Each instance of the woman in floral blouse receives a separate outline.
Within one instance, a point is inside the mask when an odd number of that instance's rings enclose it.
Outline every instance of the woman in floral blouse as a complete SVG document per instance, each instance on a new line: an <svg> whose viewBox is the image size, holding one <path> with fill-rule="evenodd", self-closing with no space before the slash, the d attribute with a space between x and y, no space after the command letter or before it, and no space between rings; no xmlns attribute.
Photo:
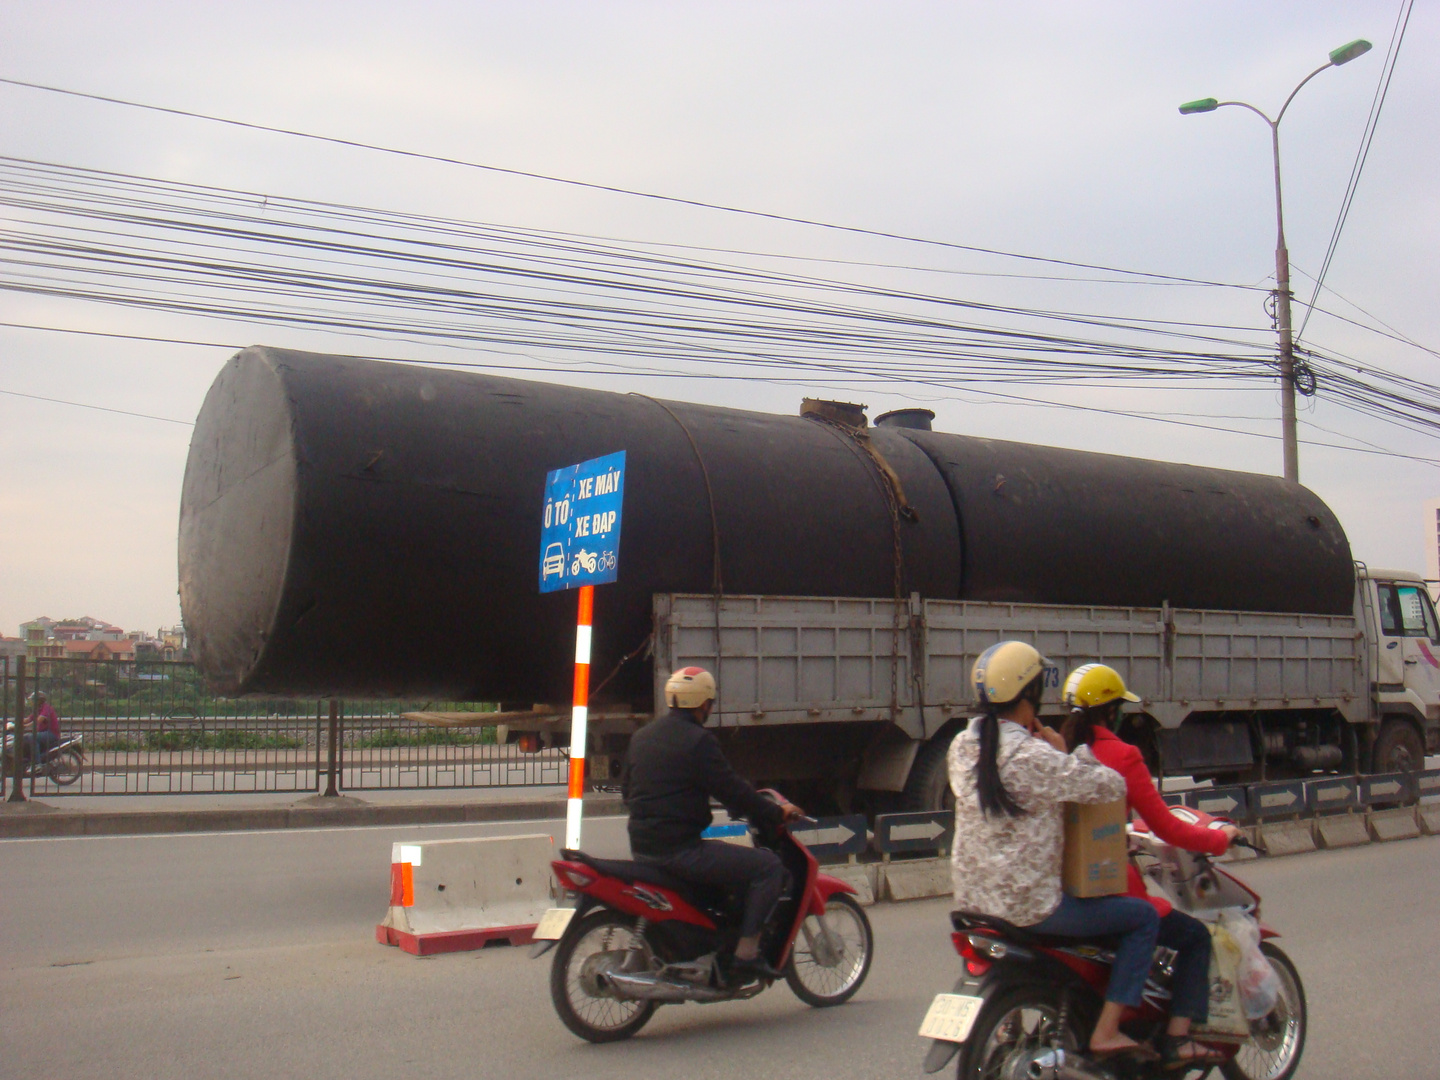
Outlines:
<svg viewBox="0 0 1440 1080"><path fill-rule="evenodd" d="M1119 1031L1124 1008L1138 1006L1156 945L1159 918L1155 908L1143 900L1122 895L1083 899L1062 894L1061 883L1063 836L1062 803L1103 803L1125 798L1126 784L1119 774L1099 763L1087 746L1067 754L1061 735L1039 722L1038 714L1048 662L1030 645L1013 641L996 644L977 659L973 676L983 713L953 740L948 756L949 777L957 808L951 870L957 909L999 918L1035 933L1077 938L1121 936L1102 1009L1088 1046L1099 1059L1125 1055L1153 1060L1158 1056Z"/></svg>

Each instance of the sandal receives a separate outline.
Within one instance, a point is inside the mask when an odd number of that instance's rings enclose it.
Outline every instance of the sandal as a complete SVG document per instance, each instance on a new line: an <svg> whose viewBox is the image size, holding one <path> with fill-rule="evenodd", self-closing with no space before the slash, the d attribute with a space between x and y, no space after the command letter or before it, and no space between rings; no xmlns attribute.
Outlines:
<svg viewBox="0 0 1440 1080"><path fill-rule="evenodd" d="M1152 1063L1162 1060L1160 1055L1146 1043L1137 1043L1132 1045L1123 1046L1102 1050L1090 1050L1089 1055L1094 1062L1101 1063L1109 1061L1127 1060L1139 1063Z"/></svg>
<svg viewBox="0 0 1440 1080"><path fill-rule="evenodd" d="M1165 1069L1198 1068L1225 1063L1226 1058L1224 1054L1214 1048L1206 1046L1188 1035L1176 1036L1165 1034L1159 1038L1160 1059Z"/></svg>

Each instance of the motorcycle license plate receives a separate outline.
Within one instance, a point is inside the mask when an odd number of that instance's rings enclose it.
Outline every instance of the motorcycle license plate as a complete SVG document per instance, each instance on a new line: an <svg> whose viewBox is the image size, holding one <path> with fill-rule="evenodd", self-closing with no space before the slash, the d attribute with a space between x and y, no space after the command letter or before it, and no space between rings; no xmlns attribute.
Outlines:
<svg viewBox="0 0 1440 1080"><path fill-rule="evenodd" d="M920 1027L919 1035L926 1038L959 1043L966 1042L985 999L974 996L941 993L935 997Z"/></svg>
<svg viewBox="0 0 1440 1080"><path fill-rule="evenodd" d="M533 935L533 940L557 940L562 937L575 913L575 908L553 908L548 909L538 924Z"/></svg>

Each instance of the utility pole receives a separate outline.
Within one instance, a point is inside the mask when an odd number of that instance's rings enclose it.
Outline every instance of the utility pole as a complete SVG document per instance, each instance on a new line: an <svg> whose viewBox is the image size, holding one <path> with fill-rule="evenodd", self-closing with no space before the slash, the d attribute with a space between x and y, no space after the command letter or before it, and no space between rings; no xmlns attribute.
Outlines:
<svg viewBox="0 0 1440 1080"><path fill-rule="evenodd" d="M1260 116L1271 129L1277 226L1276 261L1276 287L1273 294L1278 344L1278 364L1280 376L1283 460L1284 478L1295 483L1299 481L1296 405L1296 371L1292 325L1289 257L1284 232L1279 143L1279 125L1286 111L1300 89L1321 72L1345 64L1373 48L1368 41L1357 39L1331 52L1327 63L1316 69L1295 87L1274 119L1253 105L1238 101L1221 102L1214 98L1201 99L1181 105L1178 109L1182 115L1212 112L1223 106L1239 106Z"/></svg>

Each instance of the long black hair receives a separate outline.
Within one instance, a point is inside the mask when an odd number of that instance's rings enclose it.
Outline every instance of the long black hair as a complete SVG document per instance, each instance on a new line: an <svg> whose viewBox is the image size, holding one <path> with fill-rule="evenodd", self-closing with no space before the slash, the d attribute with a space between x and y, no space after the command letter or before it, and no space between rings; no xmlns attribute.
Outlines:
<svg viewBox="0 0 1440 1080"><path fill-rule="evenodd" d="M1102 726L1113 731L1119 716L1121 702L1119 698L1101 705L1087 708L1077 707L1073 709L1061 727L1061 735L1065 740L1067 748L1072 752L1079 746L1093 744L1095 727Z"/></svg>
<svg viewBox="0 0 1440 1080"><path fill-rule="evenodd" d="M979 755L974 767L977 795L984 816L1003 815L1013 818L1023 816L1026 812L1014 799L1005 787L1000 774L998 755L1000 742L999 723L1000 707L982 697L983 710L979 727ZM1012 703L1003 703L1007 710L1016 702L1028 699L1038 711L1043 693L1043 671L1026 685Z"/></svg>

